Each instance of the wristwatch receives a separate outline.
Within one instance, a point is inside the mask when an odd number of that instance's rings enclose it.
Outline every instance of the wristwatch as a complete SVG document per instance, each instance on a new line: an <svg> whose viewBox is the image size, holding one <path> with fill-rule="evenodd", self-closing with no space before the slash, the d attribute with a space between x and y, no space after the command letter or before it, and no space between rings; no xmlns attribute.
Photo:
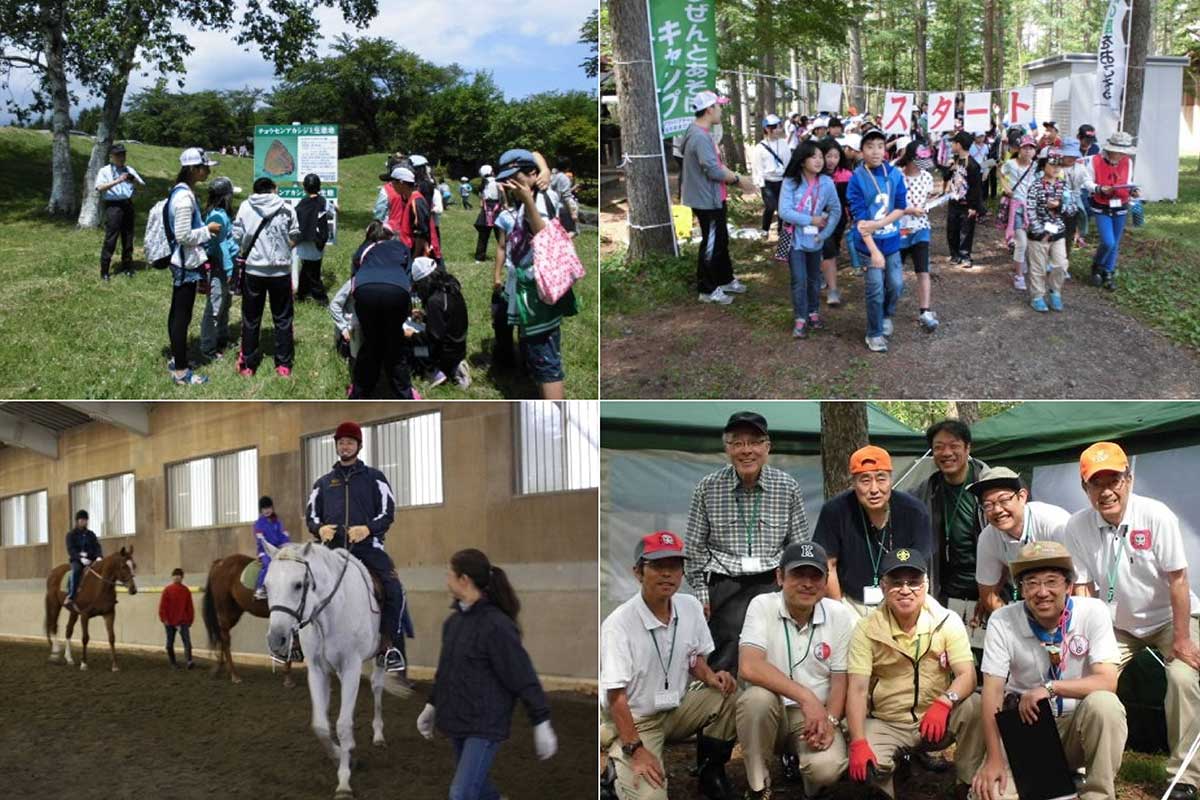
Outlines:
<svg viewBox="0 0 1200 800"><path fill-rule="evenodd" d="M1053 683L1054 684L1053 680L1047 680L1043 685L1043 687L1047 692L1050 698L1052 699L1056 697L1056 694Z"/></svg>
<svg viewBox="0 0 1200 800"><path fill-rule="evenodd" d="M952 706L955 706L961 699L959 694L951 690L948 690L942 694L948 700L949 700Z"/></svg>
<svg viewBox="0 0 1200 800"><path fill-rule="evenodd" d="M827 714L827 719L831 725L836 728L840 726L840 720L831 714Z"/></svg>
<svg viewBox="0 0 1200 800"><path fill-rule="evenodd" d="M625 757L632 757L637 750L643 746L643 742L639 738L629 743L620 745Z"/></svg>

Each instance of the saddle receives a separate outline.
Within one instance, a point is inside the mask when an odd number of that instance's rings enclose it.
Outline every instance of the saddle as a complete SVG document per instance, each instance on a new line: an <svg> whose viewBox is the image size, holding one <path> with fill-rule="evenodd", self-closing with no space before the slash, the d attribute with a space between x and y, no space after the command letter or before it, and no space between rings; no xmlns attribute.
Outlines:
<svg viewBox="0 0 1200 800"><path fill-rule="evenodd" d="M248 591L254 591L256 587L258 575L262 568L261 562L256 558L248 563L241 573L240 578L241 583Z"/></svg>

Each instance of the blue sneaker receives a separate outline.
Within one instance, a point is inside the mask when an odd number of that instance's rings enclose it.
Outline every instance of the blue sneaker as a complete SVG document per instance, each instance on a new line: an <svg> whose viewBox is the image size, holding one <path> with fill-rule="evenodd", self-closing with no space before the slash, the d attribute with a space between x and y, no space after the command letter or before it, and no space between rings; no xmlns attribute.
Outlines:
<svg viewBox="0 0 1200 800"><path fill-rule="evenodd" d="M1056 292L1050 292L1048 296L1049 304L1050 308L1054 311L1063 311L1063 302L1060 293Z"/></svg>
<svg viewBox="0 0 1200 800"><path fill-rule="evenodd" d="M1037 297L1032 300L1030 304L1035 311L1042 312L1046 312L1049 310L1044 299L1040 297Z"/></svg>

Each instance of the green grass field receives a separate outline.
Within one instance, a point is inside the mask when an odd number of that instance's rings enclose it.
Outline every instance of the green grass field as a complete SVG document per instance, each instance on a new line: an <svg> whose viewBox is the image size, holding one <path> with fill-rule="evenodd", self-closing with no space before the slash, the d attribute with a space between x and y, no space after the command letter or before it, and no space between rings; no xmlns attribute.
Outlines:
<svg viewBox="0 0 1200 800"><path fill-rule="evenodd" d="M147 210L167 193L178 170L178 151L173 148L129 144L128 161L149 184L137 194L135 277L99 281L102 230L78 230L72 221L51 221L43 212L50 185L50 138L41 132L0 127L0 396L8 398L344 398L349 377L346 365L333 349L333 325L326 309L307 301L298 305L295 317L296 356L291 380L274 375L269 314L264 317L263 345L268 357L254 378L241 378L234 370L232 353L224 360L198 369L212 380L203 387L177 387L168 380L166 323L171 291L170 272L150 269L140 259ZM436 399L537 397L537 386L520 372L490 372L492 333L490 322L491 264L474 264L476 210L448 209L441 220L446 266L462 283L470 314L468 355L474 383L465 392L448 383L431 390L418 379L415 384L422 394ZM591 229L578 235L575 246L589 274L575 286L582 312L564 322L562 335L567 397L597 398L598 261L597 232ZM349 276L349 260L369 222L385 155L367 155L339 162L339 241L325 250L323 274L330 296ZM228 176L240 190L234 205L248 197L252 181L252 160L221 156L213 174ZM76 181L81 181L91 146L90 139L71 138ZM204 307L198 299L189 335L193 357L198 359L199 319ZM240 320L239 300L230 312L235 338Z"/></svg>

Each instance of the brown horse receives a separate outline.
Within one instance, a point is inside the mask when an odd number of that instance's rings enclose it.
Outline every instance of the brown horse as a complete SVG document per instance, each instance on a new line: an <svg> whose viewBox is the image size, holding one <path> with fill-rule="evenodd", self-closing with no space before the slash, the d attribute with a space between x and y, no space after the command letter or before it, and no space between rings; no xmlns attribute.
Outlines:
<svg viewBox="0 0 1200 800"><path fill-rule="evenodd" d="M240 579L241 573L255 558L239 553L214 561L210 569L204 590L203 607L203 617L211 648L220 645L220 655L212 674L218 675L223 667L227 665L231 681L239 684L242 680L236 673L230 647L230 631L245 612L261 618L269 618L268 603L264 600L255 600L253 590L246 589ZM287 661L284 670L284 686L290 688L295 685L290 673L291 662Z"/></svg>
<svg viewBox="0 0 1200 800"><path fill-rule="evenodd" d="M67 594L60 589L64 574L70 569L70 564L62 564L53 568L47 577L45 603L45 632L51 648L50 662L73 664L70 643L76 619L81 618L82 653L80 659L80 670L87 670L88 622L90 617L102 616L106 625L112 660L111 668L113 672L119 671L115 656L114 620L116 604L116 584L126 585L129 595L136 595L137 589L135 581L136 567L133 557L133 547L130 546L85 567L75 599L75 610L69 609L70 614L64 640L56 642L58 618Z"/></svg>

